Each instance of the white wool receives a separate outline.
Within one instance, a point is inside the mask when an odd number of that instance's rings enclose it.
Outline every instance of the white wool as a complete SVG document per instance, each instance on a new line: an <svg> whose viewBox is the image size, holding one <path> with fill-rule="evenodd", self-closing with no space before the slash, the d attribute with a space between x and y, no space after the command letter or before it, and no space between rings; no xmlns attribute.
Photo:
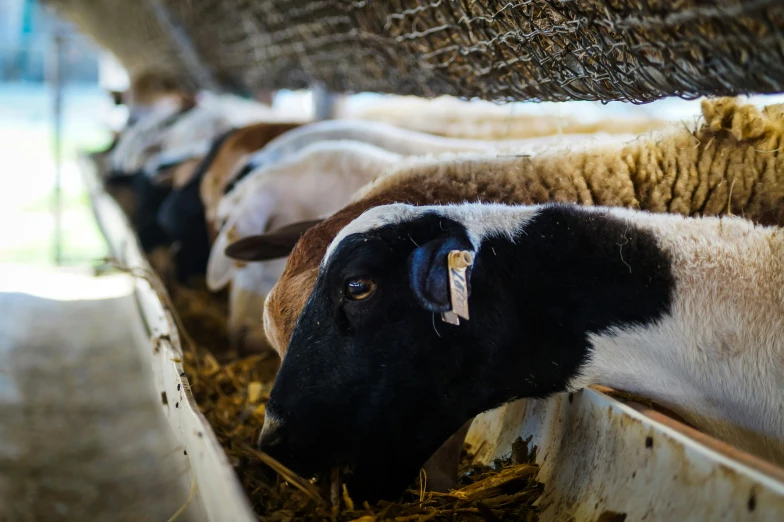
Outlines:
<svg viewBox="0 0 784 522"><path fill-rule="evenodd" d="M218 207L218 222L225 222L211 250L207 272L207 282L210 289L217 290L226 285L234 276L236 269L224 252L231 235L242 237L261 233L299 221L314 219L330 214L343 206L357 189L401 159L398 155L368 144L344 140L316 143L304 148L298 153L275 165L262 167L249 174L247 182L238 186L221 200ZM264 296L281 274L276 273L274 277L265 277L272 283L257 290ZM264 270L266 263L253 263L240 270Z"/></svg>
<svg viewBox="0 0 784 522"><path fill-rule="evenodd" d="M285 120L285 114L257 102L231 95L217 95L201 93L198 105L180 116L174 117L182 105L173 99L166 99L151 107L148 113L121 134L117 146L111 153L110 160L112 168L116 171L130 174L143 171L149 176L154 176L161 167L204 156L216 137L232 129L260 122Z"/></svg>
<svg viewBox="0 0 784 522"><path fill-rule="evenodd" d="M292 130L274 139L258 152L251 156L249 163L258 166L273 164L290 154L318 141L333 140L350 140L364 142L404 156L437 154L449 152L480 152L492 150L513 152L540 143L566 142L575 143L594 138L610 138L607 134L580 134L534 138L519 140L491 141L449 138L399 128L385 123L359 120L331 120L311 124Z"/></svg>
<svg viewBox="0 0 784 522"><path fill-rule="evenodd" d="M190 159L202 157L207 153L216 138L234 128L245 126L275 118L275 113L271 108L260 103L230 95L204 95L200 101L198 106L185 114L160 135L161 152L149 158L144 167L145 173L150 176L155 175L160 167L179 163Z"/></svg>
<svg viewBox="0 0 784 522"><path fill-rule="evenodd" d="M133 174L141 170L147 158L145 152L159 137L163 124L180 110L180 103L163 103L155 106L146 114L137 120L135 124L120 134L117 144L110 154L109 162L112 170L119 173Z"/></svg>
<svg viewBox="0 0 784 522"><path fill-rule="evenodd" d="M210 104L196 107L184 114L161 135L158 143L162 151L152 156L145 161L144 171L149 176L155 175L160 167L174 164L206 154L215 138L231 129L233 125L219 104Z"/></svg>

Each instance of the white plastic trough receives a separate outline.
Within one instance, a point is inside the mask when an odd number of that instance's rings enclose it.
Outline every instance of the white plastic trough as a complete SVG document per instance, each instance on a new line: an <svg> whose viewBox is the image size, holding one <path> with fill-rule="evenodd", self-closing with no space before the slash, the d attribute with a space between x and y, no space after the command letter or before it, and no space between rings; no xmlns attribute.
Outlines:
<svg viewBox="0 0 784 522"><path fill-rule="evenodd" d="M520 400L477 417L467 437L481 463L509 453L513 441L520 435L538 448L537 460L541 467L539 478L546 486L540 504L542 522L644 521L784 521L784 471L692 429L670 417L639 404L620 402L596 388L547 400ZM144 279L136 279L136 294L141 315L149 331L150 344L138 347L150 364L156 395L168 397L162 408L176 439L186 448L192 477L198 486L195 501L210 522L251 522L257 520L227 457L207 421L198 410L181 363L182 350L173 320L150 285ZM118 205L103 189L92 161L84 157L81 162L97 219L114 257L128 267L151 269L139 248L138 240Z"/></svg>

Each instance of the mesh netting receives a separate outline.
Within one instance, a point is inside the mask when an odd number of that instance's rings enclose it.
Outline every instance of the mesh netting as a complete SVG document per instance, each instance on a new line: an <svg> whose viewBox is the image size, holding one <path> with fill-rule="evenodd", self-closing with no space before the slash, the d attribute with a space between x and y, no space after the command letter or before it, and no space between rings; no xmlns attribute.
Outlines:
<svg viewBox="0 0 784 522"><path fill-rule="evenodd" d="M146 69L162 69L180 72L193 83L204 83L203 77L182 59L182 52L150 6L159 1L188 36L201 63L218 84L250 90L258 88L303 88L317 80L336 92L369 91L426 96L449 95L497 100L624 100L644 103L670 94L686 97L784 91L784 4L779 0L529 0L515 2L462 0L415 1L313 0L152 0L143 3L124 0L49 0L96 40L115 53L132 73Z"/></svg>

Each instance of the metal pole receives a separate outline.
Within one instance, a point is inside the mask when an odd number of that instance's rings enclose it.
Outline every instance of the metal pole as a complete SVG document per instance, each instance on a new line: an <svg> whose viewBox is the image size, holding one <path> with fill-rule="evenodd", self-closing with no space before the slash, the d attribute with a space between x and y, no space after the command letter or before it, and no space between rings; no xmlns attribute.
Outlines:
<svg viewBox="0 0 784 522"><path fill-rule="evenodd" d="M152 12L165 33L170 37L175 48L179 54L187 70L198 84L199 88L218 91L219 85L211 71L200 58L199 54L190 37L170 10L159 0L146 0L146 4Z"/></svg>
<svg viewBox="0 0 784 522"><path fill-rule="evenodd" d="M328 90L324 84L317 83L311 86L314 109L314 120L319 121L331 119L335 118L336 104L336 96Z"/></svg>
<svg viewBox="0 0 784 522"><path fill-rule="evenodd" d="M57 266L62 264L62 154L63 87L64 83L63 78L63 49L65 45L65 39L61 29L57 29L54 36L53 47L53 56L48 62L47 70L53 94L52 107L54 163L55 173L53 199L54 235L54 260Z"/></svg>

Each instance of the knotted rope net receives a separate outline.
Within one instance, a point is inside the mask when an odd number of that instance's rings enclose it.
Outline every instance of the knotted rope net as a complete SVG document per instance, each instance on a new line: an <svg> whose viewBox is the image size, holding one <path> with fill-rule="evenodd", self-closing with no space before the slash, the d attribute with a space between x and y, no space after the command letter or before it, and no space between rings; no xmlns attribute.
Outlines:
<svg viewBox="0 0 784 522"><path fill-rule="evenodd" d="M194 86L210 84L246 91L262 88L304 88L318 82L337 92L369 91L424 96L450 95L500 101L523 100L618 100L645 102L669 95L688 97L784 91L784 4L779 0L536 0L509 1L441 0L434 1L400 0L171 0L46 0L119 58L132 74L150 70L172 71Z"/></svg>

